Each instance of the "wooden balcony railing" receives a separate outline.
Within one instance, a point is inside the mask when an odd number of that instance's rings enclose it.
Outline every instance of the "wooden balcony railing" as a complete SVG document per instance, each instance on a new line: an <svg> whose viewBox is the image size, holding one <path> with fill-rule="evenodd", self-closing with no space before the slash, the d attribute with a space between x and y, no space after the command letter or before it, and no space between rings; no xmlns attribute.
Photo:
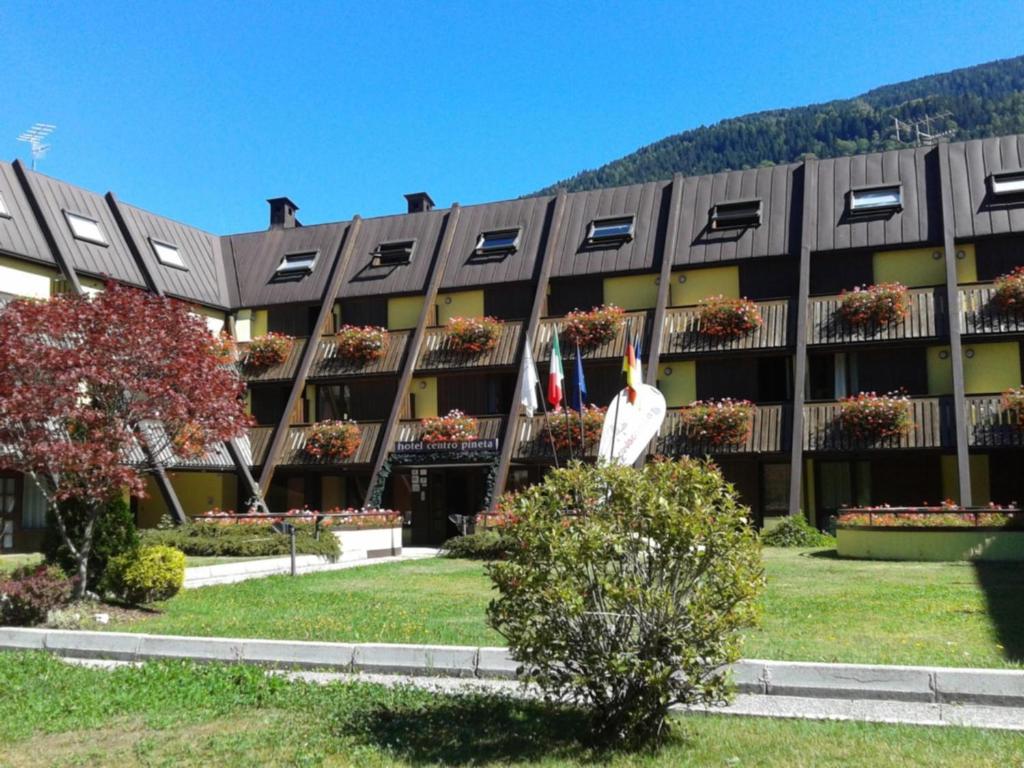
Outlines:
<svg viewBox="0 0 1024 768"><path fill-rule="evenodd" d="M326 457L312 457L305 452L306 440L312 425L292 426L289 430L279 463L283 466L319 466L324 467L368 464L372 462L382 423L377 421L358 422L362 435L361 443L353 456L343 461Z"/></svg>
<svg viewBox="0 0 1024 768"><path fill-rule="evenodd" d="M809 299L807 322L807 340L810 345L856 343L928 338L944 335L946 325L947 307L942 287L909 290L910 310L908 317L901 321L882 326L852 327L843 322L838 312L841 301L840 296L813 297Z"/></svg>
<svg viewBox="0 0 1024 768"><path fill-rule="evenodd" d="M538 413L531 418L520 416L518 427L512 437L514 441L513 456L516 460L552 461L553 455L550 439L545 432L545 417ZM592 459L596 457L597 445L588 445L585 458ZM570 459L568 450L558 452L559 461L564 461ZM574 446L572 458L579 458L579 446ZM557 416L550 414L549 419L565 418L564 414Z"/></svg>
<svg viewBox="0 0 1024 768"><path fill-rule="evenodd" d="M1003 411L1001 395L967 396L965 404L968 429L968 444L972 447L999 448L1003 447L1024 448L1024 429L1011 422L1011 414Z"/></svg>
<svg viewBox="0 0 1024 768"><path fill-rule="evenodd" d="M477 354L468 354L451 348L445 327L433 327L426 331L423 346L417 362L417 370L470 368L512 366L516 364L519 340L523 325L521 321L507 321L502 323L496 346L492 350Z"/></svg>
<svg viewBox="0 0 1024 768"><path fill-rule="evenodd" d="M681 416L683 409L670 410L655 441L653 453L672 457L686 455L697 456L754 453L775 453L789 450L789 439L791 420L788 415L790 409L782 405L755 406L751 434L744 443L736 445L717 445L695 438L689 434Z"/></svg>
<svg viewBox="0 0 1024 768"><path fill-rule="evenodd" d="M501 416L477 416L478 426L477 439L501 439L503 431L505 418ZM394 442L387 449L393 452L396 442L413 442L419 440L422 432L421 419L405 419L400 422Z"/></svg>
<svg viewBox="0 0 1024 768"><path fill-rule="evenodd" d="M293 379L300 362L308 340L304 338L296 338L285 361L278 365L267 367L255 367L247 364L246 359L249 343L241 341L238 345L238 350L239 369L243 380L252 382L289 381Z"/></svg>
<svg viewBox="0 0 1024 768"><path fill-rule="evenodd" d="M642 339L642 349L647 350L649 341L649 327L653 313L646 311L626 312L626 320L612 339L606 343L583 353L584 359L605 359L623 357L627 331L631 326L634 336ZM559 332L564 318L545 318L540 321L536 337L533 341L534 360L549 360L551 350L553 335ZM563 341L561 350L564 358L570 358L574 353L574 349Z"/></svg>
<svg viewBox="0 0 1024 768"><path fill-rule="evenodd" d="M804 421L803 450L811 452L840 452L861 450L945 448L954 446L954 424L952 398L942 397L916 397L910 399L912 427L906 435L874 441L858 440L844 431L839 422L840 406L838 402L810 403L804 406Z"/></svg>
<svg viewBox="0 0 1024 768"><path fill-rule="evenodd" d="M959 290L960 302L960 331L965 335L1003 334L1017 334L1024 333L1024 312L1009 312L997 306L992 300L995 292L995 286L990 283L960 286Z"/></svg>
<svg viewBox="0 0 1024 768"><path fill-rule="evenodd" d="M310 379L319 379L337 377L395 373L399 371L409 338L410 331L389 331L387 345L383 356L377 360L367 363L353 362L338 356L336 339L335 335L326 335L320 340L315 358L310 371Z"/></svg>
<svg viewBox="0 0 1024 768"><path fill-rule="evenodd" d="M708 352L750 350L786 347L788 340L789 301L783 300L756 302L763 321L762 326L742 338L724 340L706 336L700 332L699 308L694 306L670 308L666 311L664 332L660 351L662 355Z"/></svg>

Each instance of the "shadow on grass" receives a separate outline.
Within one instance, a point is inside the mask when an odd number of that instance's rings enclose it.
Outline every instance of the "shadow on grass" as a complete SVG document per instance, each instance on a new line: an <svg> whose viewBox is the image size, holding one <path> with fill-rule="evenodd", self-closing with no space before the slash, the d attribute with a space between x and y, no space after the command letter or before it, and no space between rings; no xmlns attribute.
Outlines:
<svg viewBox="0 0 1024 768"><path fill-rule="evenodd" d="M973 564L977 580L985 596L988 612L998 635L999 642L1004 648L1003 654L1008 661L1024 662L1024 566L1017 563L976 562Z"/></svg>
<svg viewBox="0 0 1024 768"><path fill-rule="evenodd" d="M836 560L840 559L836 549L823 549L821 550L817 550L810 552L802 553L801 556L822 559Z"/></svg>

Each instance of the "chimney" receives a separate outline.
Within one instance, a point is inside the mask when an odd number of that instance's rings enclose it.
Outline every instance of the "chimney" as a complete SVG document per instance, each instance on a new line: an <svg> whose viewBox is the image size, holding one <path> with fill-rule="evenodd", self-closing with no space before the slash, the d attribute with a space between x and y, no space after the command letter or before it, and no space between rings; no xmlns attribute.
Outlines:
<svg viewBox="0 0 1024 768"><path fill-rule="evenodd" d="M424 192L404 194L408 204L408 213L415 213L424 212L432 210L436 205L428 193Z"/></svg>
<svg viewBox="0 0 1024 768"><path fill-rule="evenodd" d="M272 198L267 200L270 206L270 229L289 229L301 225L296 218L295 214L298 209L297 205L287 197Z"/></svg>

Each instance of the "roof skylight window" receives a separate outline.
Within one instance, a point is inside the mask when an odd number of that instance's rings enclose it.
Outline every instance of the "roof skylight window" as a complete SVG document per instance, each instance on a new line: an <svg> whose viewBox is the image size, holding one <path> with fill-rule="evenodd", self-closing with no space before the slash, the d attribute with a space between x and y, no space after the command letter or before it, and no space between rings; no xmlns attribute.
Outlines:
<svg viewBox="0 0 1024 768"><path fill-rule="evenodd" d="M416 240L404 240L402 241L381 242L373 253L373 266L398 266L410 263Z"/></svg>
<svg viewBox="0 0 1024 768"><path fill-rule="evenodd" d="M633 215L596 219L590 223L586 240L587 244L623 243L632 239L634 231L634 219Z"/></svg>
<svg viewBox="0 0 1024 768"><path fill-rule="evenodd" d="M70 212L65 210L64 215L69 226L75 238L81 240L95 244L105 246L109 244L98 221L82 215Z"/></svg>
<svg viewBox="0 0 1024 768"><path fill-rule="evenodd" d="M897 211L902 210L902 189L900 184L850 189L849 196L849 213L854 214L864 214L889 211Z"/></svg>
<svg viewBox="0 0 1024 768"><path fill-rule="evenodd" d="M279 265L276 270L276 276L285 277L291 277L309 274L312 272L318 257L318 251L311 251L307 252L302 252L286 254Z"/></svg>
<svg viewBox="0 0 1024 768"><path fill-rule="evenodd" d="M762 218L762 201L758 199L744 200L719 203L713 206L709 213L709 221L710 229L715 231L735 229L742 229L760 226Z"/></svg>
<svg viewBox="0 0 1024 768"><path fill-rule="evenodd" d="M5 218L11 218L11 215L7 207L2 195L0 195L0 217Z"/></svg>
<svg viewBox="0 0 1024 768"><path fill-rule="evenodd" d="M1016 171L992 174L989 178L989 184L991 193L996 196L1024 195L1024 170L1020 171Z"/></svg>
<svg viewBox="0 0 1024 768"><path fill-rule="evenodd" d="M516 252L519 246L520 228L513 228L480 233L474 252L480 255L509 254Z"/></svg>
<svg viewBox="0 0 1024 768"><path fill-rule="evenodd" d="M175 268L185 270L189 270L177 246L150 238L151 246L157 259L161 264Z"/></svg>

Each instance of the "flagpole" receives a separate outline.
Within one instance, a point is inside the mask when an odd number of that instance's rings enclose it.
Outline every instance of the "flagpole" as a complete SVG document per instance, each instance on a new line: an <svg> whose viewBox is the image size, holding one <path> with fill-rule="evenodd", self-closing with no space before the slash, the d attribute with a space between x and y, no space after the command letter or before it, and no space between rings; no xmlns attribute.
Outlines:
<svg viewBox="0 0 1024 768"><path fill-rule="evenodd" d="M541 387L539 378L536 385L541 394L540 401L544 416L545 426L551 445L555 468L558 469L559 465L557 451L552 433L550 427L550 422L546 405L546 396Z"/></svg>
<svg viewBox="0 0 1024 768"><path fill-rule="evenodd" d="M576 362L579 367L579 374L576 378L577 394L577 403L579 407L579 417L581 429L580 438L580 459L586 461L586 436L585 432L583 390L580 385L582 377L582 360L579 345L577 342L575 346L576 356Z"/></svg>
<svg viewBox="0 0 1024 768"><path fill-rule="evenodd" d="M621 403L621 390L612 401L615 408L615 413L613 419L613 425L612 438L610 450L610 460L615 464L616 448L617 425ZM631 318L627 323L626 345L624 349L623 358L625 361L625 354L631 341L632 325Z"/></svg>

